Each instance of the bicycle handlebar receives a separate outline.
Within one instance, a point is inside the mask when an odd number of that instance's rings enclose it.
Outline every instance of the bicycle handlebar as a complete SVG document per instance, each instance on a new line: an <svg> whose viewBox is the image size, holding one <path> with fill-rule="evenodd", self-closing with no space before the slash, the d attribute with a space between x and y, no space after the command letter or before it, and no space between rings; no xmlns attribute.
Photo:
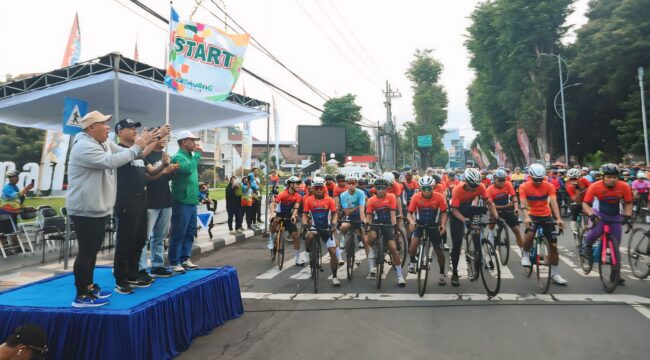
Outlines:
<svg viewBox="0 0 650 360"><path fill-rule="evenodd" d="M591 230L595 227L598 222L604 222L608 224L623 224L627 225L627 229L624 233L626 234L630 232L633 228L631 220L627 221L621 221L607 220L600 218L599 217L597 221L592 221L592 226L584 229L588 231Z"/></svg>

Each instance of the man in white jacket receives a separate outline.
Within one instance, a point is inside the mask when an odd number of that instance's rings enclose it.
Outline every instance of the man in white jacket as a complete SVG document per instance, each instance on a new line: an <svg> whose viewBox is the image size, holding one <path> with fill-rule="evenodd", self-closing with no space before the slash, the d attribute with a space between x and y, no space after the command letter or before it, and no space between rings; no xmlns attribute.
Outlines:
<svg viewBox="0 0 650 360"><path fill-rule="evenodd" d="M105 237L106 222L114 206L116 198L116 169L121 166L152 151L157 138L164 135L158 129L151 132L145 131L135 140L135 144L129 148L122 148L107 140L110 129L111 115L104 115L96 110L85 115L81 122L83 131L75 136L69 160L66 208L74 224L78 240L79 252L74 264L74 271L76 294L72 307L90 307L106 305L111 292L101 290L99 286L93 282L93 275L97 254Z"/></svg>

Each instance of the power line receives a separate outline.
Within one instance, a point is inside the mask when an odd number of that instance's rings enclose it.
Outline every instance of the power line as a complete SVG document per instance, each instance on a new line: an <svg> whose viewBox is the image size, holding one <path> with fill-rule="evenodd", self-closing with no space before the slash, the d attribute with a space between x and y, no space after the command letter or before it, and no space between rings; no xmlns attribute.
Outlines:
<svg viewBox="0 0 650 360"><path fill-rule="evenodd" d="M124 4L120 1L118 0L114 0L114 1L134 14L148 22L158 28L166 32L169 30L161 26L149 19L145 17L129 7Z"/></svg>
<svg viewBox="0 0 650 360"><path fill-rule="evenodd" d="M346 53L340 49L336 43L318 23L308 11L302 6L298 0L295 1L295 2L305 14L334 47L350 64L357 68L363 77L365 77L369 82L375 86L380 87L378 83L367 76L363 69L350 59Z"/></svg>

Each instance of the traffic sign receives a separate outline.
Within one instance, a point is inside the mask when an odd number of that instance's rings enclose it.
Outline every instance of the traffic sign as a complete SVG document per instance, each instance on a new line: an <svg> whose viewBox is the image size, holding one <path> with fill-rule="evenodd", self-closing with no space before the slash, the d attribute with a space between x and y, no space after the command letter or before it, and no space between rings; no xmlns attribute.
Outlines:
<svg viewBox="0 0 650 360"><path fill-rule="evenodd" d="M69 97L65 97L64 101L63 124L63 133L65 134L74 135L82 130L81 125L81 120L87 112L87 102L83 100L78 99Z"/></svg>
<svg viewBox="0 0 650 360"><path fill-rule="evenodd" d="M432 147L433 142L432 139L432 135L420 135L422 136L418 136L417 141L418 139L418 147L424 148L422 147Z"/></svg>

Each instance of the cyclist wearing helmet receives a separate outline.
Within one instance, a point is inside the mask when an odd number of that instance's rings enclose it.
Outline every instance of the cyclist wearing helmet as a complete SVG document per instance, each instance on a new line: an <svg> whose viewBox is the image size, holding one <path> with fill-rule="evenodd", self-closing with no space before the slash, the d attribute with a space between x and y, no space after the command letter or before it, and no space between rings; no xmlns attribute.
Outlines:
<svg viewBox="0 0 650 360"><path fill-rule="evenodd" d="M431 226L438 225L438 229L426 229L427 235L435 250L440 271L439 285L443 286L446 284L445 275L445 259L441 244L441 234L446 233L447 213L447 208L446 199L440 194L433 191L435 181L432 177L426 176L419 180L420 191L413 196L408 208L408 213L409 231L413 233L409 249L410 261L409 268L409 272L415 273L415 265L417 261L415 257L420 240L423 235L423 228L416 228L416 224L420 225Z"/></svg>
<svg viewBox="0 0 650 360"><path fill-rule="evenodd" d="M317 235L326 243L326 247L330 255L330 263L332 274L332 284L336 287L340 286L340 282L337 278L338 263L336 257L336 244L334 240L330 235L334 228L338 217L334 201L332 198L326 195L325 179L316 176L313 180L313 184L314 196L309 196L304 205L302 219L304 226L309 226L309 230L305 236L305 248L311 248L311 243Z"/></svg>
<svg viewBox="0 0 650 360"><path fill-rule="evenodd" d="M647 202L650 191L650 181L648 181L646 173L642 171L637 171L637 179L632 183L631 188L633 191L635 203L640 204L641 208L647 206Z"/></svg>
<svg viewBox="0 0 650 360"><path fill-rule="evenodd" d="M578 216L582 210L582 206L581 205L583 193L580 191L578 182L581 174L579 169L572 168L567 171L567 180L565 184L565 190L569 197L571 202L570 206L571 218L570 227L573 233L577 233L577 222Z"/></svg>
<svg viewBox="0 0 650 360"><path fill-rule="evenodd" d="M336 185L334 181L334 176L328 174L328 175L325 176L325 184L329 197L334 197L334 192Z"/></svg>
<svg viewBox="0 0 650 360"><path fill-rule="evenodd" d="M494 183L487 190L487 196L494 204L497 210L499 218L503 219L512 230L515 235L517 245L522 249L523 243L522 235L519 228L519 219L518 221L519 209L518 202L514 188L511 183L507 179L507 174L505 170L501 169L497 169L494 173ZM488 239L494 246L495 229L496 224L491 224L487 226L489 230Z"/></svg>
<svg viewBox="0 0 650 360"><path fill-rule="evenodd" d="M358 183L357 190L363 191L367 198L369 197L368 180L367 178L360 178Z"/></svg>
<svg viewBox="0 0 650 360"><path fill-rule="evenodd" d="M341 194L347 190L346 180L346 176L343 174L337 174L336 177L336 186L334 189L334 196L335 202L337 202L340 195Z"/></svg>
<svg viewBox="0 0 650 360"><path fill-rule="evenodd" d="M368 243L371 248L380 231L390 253L397 275L398 286L404 287L406 283L402 274L401 261L397 248L395 237L395 232L393 227L397 224L396 219L397 203L396 196L387 192L388 186L387 181L382 178L376 180L375 187L377 194L373 196L367 201L366 210L366 223L371 224L368 233ZM374 260L375 256L383 256L383 254L375 254L371 249L368 256L369 261L373 264L369 276L371 278L375 276L382 276L382 274L376 274L376 269L374 266ZM384 226L376 226L379 225L392 225L392 227Z"/></svg>
<svg viewBox="0 0 650 360"><path fill-rule="evenodd" d="M488 175L489 175L489 171L487 169L483 169L482 171L481 169L481 182L486 188L490 186L492 182Z"/></svg>
<svg viewBox="0 0 650 360"><path fill-rule="evenodd" d="M625 182L618 179L619 175L619 170L616 165L610 163L602 166L600 171L603 175L604 179L596 182L589 187L584 197L582 205L584 211L589 217L592 227L590 231L586 233L582 243L581 253L591 259L592 254L591 250L593 242L603 233L603 227L607 224L610 228L610 233L613 238L615 246L616 258L620 259L619 245L621 240L622 230L620 222L624 221L629 224L631 221L632 209L632 193L630 188ZM620 210L620 204L623 203L624 213L621 217ZM591 204L594 199L598 199L598 204ZM620 277L619 284L625 281ZM614 279L616 275L612 272L611 276ZM599 221L600 219L613 222Z"/></svg>
<svg viewBox="0 0 650 360"><path fill-rule="evenodd" d="M481 182L481 175L479 171L473 168L466 168L463 174L465 181L456 186L452 192L451 205L452 210L451 225L452 250L451 251L452 273L451 282L452 286L459 286L458 265L464 232L466 223L471 215L473 210L472 202L477 198L482 197L490 212L492 220L498 217L497 212L491 200L487 198L487 194L485 186Z"/></svg>
<svg viewBox="0 0 650 360"><path fill-rule="evenodd" d="M415 194L419 187L418 181L413 180L413 176L410 172L406 172L404 176L405 178L402 184L404 190L403 195L405 204L409 204L414 194Z"/></svg>
<svg viewBox="0 0 650 360"><path fill-rule="evenodd" d="M545 172L544 166L540 164L532 164L529 168L528 173L531 179L520 186L519 190L522 212L526 226L522 259L522 266L531 267L529 252L533 245L535 233L532 226L541 227L543 232L549 243L549 262L551 266L551 279L556 283L562 286L568 282L559 274L557 243L557 238L554 232L555 226L553 223L554 216L561 230L564 226L561 218L554 188L552 184L544 180Z"/></svg>
<svg viewBox="0 0 650 360"><path fill-rule="evenodd" d="M268 248L273 250L274 246L273 236L272 234L277 232L277 228L280 221L283 221L285 230L289 232L293 241L296 265L302 267L305 263L300 258L300 244L299 233L295 224L297 220L298 208L300 207L302 197L297 191L299 185L302 181L297 176L291 176L286 180L287 188L277 196L276 196L271 205L271 208L275 208L277 213L271 226L271 230L268 240Z"/></svg>
<svg viewBox="0 0 650 360"><path fill-rule="evenodd" d="M352 221L355 223L343 222L340 227L340 232L344 235L347 234L350 229L357 232L360 240L361 240L366 251L366 257L368 254L369 248L367 245L367 241L363 227L362 228L361 223L365 218L365 212L366 198L365 193L358 189L357 188L358 179L356 175L348 175L346 178L348 189L340 195L340 208L343 212L342 217L342 221ZM343 235L339 244L340 249L345 249L345 238Z"/></svg>
<svg viewBox="0 0 650 360"><path fill-rule="evenodd" d="M448 191L446 183L442 178L441 176L437 174L433 174L432 177L435 183L434 191L440 194L444 197L446 198L447 196L447 191Z"/></svg>
<svg viewBox="0 0 650 360"><path fill-rule="evenodd" d="M403 209L402 195L404 190L401 184L395 181L395 175L391 172L383 172L382 179L386 182L387 188L387 193L395 195L397 202L397 216L401 216L403 213L402 207Z"/></svg>
<svg viewBox="0 0 650 360"><path fill-rule="evenodd" d="M547 181L553 185L556 192L560 191L560 189L564 187L564 181L560 176L559 178L558 171L556 170L551 170L547 180Z"/></svg>

